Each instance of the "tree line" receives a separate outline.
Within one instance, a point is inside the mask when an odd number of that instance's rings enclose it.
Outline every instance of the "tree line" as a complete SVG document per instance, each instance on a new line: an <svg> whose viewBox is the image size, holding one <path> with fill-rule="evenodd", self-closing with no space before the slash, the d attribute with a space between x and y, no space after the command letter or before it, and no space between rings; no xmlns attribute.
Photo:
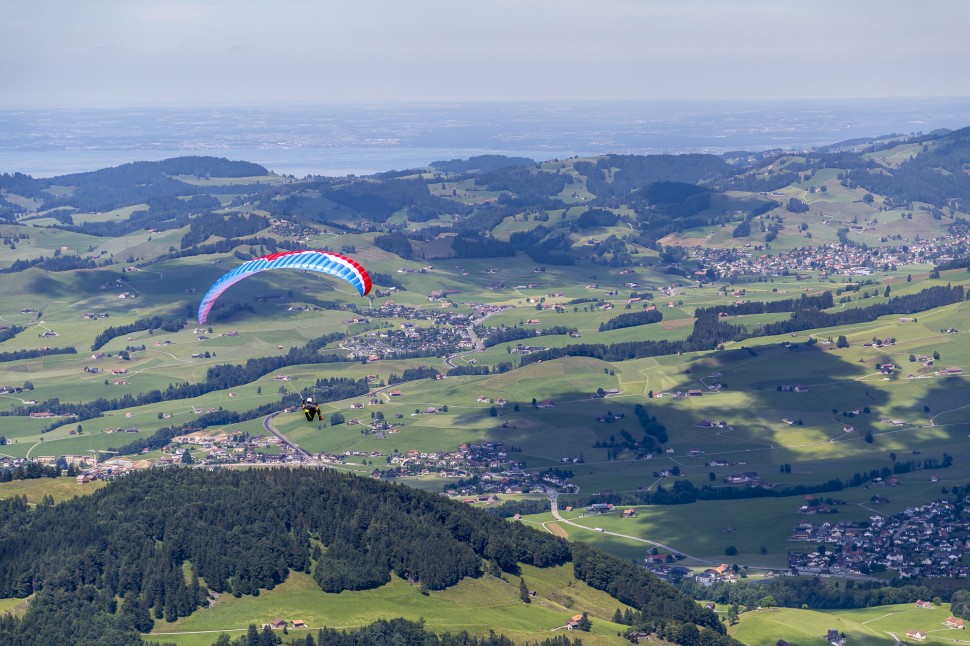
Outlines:
<svg viewBox="0 0 970 646"><path fill-rule="evenodd" d="M494 329L480 325L475 327L475 332L483 339L482 343L486 348L515 341L549 335L564 335L576 333L578 330L574 327L560 326L538 329L509 326L505 326Z"/></svg>
<svg viewBox="0 0 970 646"><path fill-rule="evenodd" d="M233 640L224 632L211 646L275 646L279 644L294 646L368 646L376 644L389 644L397 646L515 646L514 641L491 630L489 635L481 637L471 635L466 632L437 634L429 631L422 619L416 622L398 618L394 619L382 619L355 630L342 630L330 628L322 628L317 631L315 640L312 633L301 631L298 637L291 636L286 640L268 626L260 630L252 623L246 634ZM548 639L530 642L525 646L582 646L582 640L560 635Z"/></svg>
<svg viewBox="0 0 970 646"><path fill-rule="evenodd" d="M0 362L14 361L24 359L36 358L45 356L65 354L77 354L77 349L74 347L45 347L47 348L25 349L13 351L0 352Z"/></svg>
<svg viewBox="0 0 970 646"><path fill-rule="evenodd" d="M91 351L97 351L115 337L130 334L137 331L160 329L167 332L176 332L184 328L187 320L183 317L164 317L156 315L151 317L141 318L129 324L118 326L110 326L97 335L91 347Z"/></svg>
<svg viewBox="0 0 970 646"><path fill-rule="evenodd" d="M660 322L663 318L662 311L655 309L653 310L646 310L639 312L625 313L601 323L599 327L600 332L611 330L650 324Z"/></svg>
<svg viewBox="0 0 970 646"><path fill-rule="evenodd" d="M100 265L95 261L73 254L65 254L52 257L41 256L33 259L17 259L8 268L0 269L0 273L16 273L24 271L30 268L37 268L53 272L60 272L84 269L91 269L112 264L110 259Z"/></svg>

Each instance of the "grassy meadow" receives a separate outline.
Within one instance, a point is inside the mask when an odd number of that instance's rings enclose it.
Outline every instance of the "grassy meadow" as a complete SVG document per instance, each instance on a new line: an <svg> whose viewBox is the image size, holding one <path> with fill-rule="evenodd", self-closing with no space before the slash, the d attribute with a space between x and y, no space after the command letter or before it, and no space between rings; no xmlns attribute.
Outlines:
<svg viewBox="0 0 970 646"><path fill-rule="evenodd" d="M729 628L729 635L749 646L773 646L780 639L796 644L823 644L826 631L833 629L845 634L849 643L870 646L886 646L896 644L961 644L970 641L961 630L949 627L944 623L950 615L948 603L926 609L916 608L914 604L900 604L855 610L817 611L781 608L768 608L740 613L740 623ZM924 631L926 639L920 640L907 636L908 632Z"/></svg>
<svg viewBox="0 0 970 646"><path fill-rule="evenodd" d="M423 618L427 628L436 632L468 632L474 635L485 635L501 626L501 632L520 643L542 640L556 635L573 615L586 611L592 623L592 632L582 636L583 644L602 645L629 643L616 635L626 628L609 621L616 609L627 608L601 591L594 590L573 578L570 566L542 569L524 566L520 575L538 596L527 605L519 599L519 576L507 575L501 580L486 574L477 579L467 579L449 589L422 595L418 588L396 577L382 588L358 592L346 591L338 594L322 592L309 574L292 573L284 583L255 597L234 598L230 595L221 595L212 606L172 623L158 622L148 638L181 646L209 646L222 630L234 636L245 631L250 624L262 625L278 617L288 620L302 619L311 630L325 626L348 629L365 625L382 618L402 617L415 621ZM299 634L299 629L289 628L290 635Z"/></svg>

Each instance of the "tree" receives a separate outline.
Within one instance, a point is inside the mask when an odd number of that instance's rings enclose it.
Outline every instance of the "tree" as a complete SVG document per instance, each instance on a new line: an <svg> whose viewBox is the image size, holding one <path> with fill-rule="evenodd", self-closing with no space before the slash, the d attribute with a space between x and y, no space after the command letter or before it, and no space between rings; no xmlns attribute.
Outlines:
<svg viewBox="0 0 970 646"><path fill-rule="evenodd" d="M735 603L730 605L728 610L727 617L729 625L736 625L739 621L739 607L737 603Z"/></svg>
<svg viewBox="0 0 970 646"><path fill-rule="evenodd" d="M330 425L335 426L341 424L345 422L345 418L342 414L338 412L334 412L330 417Z"/></svg>
<svg viewBox="0 0 970 646"><path fill-rule="evenodd" d="M786 210L793 213L803 213L809 211L809 205L797 198L793 197L789 199L786 205Z"/></svg>
<svg viewBox="0 0 970 646"><path fill-rule="evenodd" d="M588 632L591 630L591 622L588 617L586 612L584 611L580 619L577 623L576 628L581 631Z"/></svg>
<svg viewBox="0 0 970 646"><path fill-rule="evenodd" d="M846 348L850 346L845 335L839 335L837 341L836 346L839 348Z"/></svg>
<svg viewBox="0 0 970 646"><path fill-rule="evenodd" d="M732 556L737 555L738 551L736 547L732 545L727 547L726 547L724 551L725 555L730 556Z"/></svg>
<svg viewBox="0 0 970 646"><path fill-rule="evenodd" d="M531 599L528 588L524 580L524 578L520 578L519 585L519 595L521 600L525 603L531 603Z"/></svg>
<svg viewBox="0 0 970 646"><path fill-rule="evenodd" d="M746 220L738 224L732 232L732 237L737 238L742 237L746 237L750 236L751 230L750 223Z"/></svg>

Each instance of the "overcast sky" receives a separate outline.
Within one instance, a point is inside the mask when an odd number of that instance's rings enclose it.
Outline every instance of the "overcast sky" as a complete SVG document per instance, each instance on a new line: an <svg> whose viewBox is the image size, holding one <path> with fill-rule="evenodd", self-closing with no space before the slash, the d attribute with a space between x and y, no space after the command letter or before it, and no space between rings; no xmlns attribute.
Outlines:
<svg viewBox="0 0 970 646"><path fill-rule="evenodd" d="M453 101L723 99L768 99L927 96L970 96L970 2L961 0L315 0L0 0L0 106L111 106L359 102L364 101Z"/></svg>

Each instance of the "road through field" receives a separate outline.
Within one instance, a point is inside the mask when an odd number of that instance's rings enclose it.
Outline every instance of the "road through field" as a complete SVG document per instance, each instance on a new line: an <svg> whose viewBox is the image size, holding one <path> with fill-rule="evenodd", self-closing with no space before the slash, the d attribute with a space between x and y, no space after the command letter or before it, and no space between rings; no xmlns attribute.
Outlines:
<svg viewBox="0 0 970 646"><path fill-rule="evenodd" d="M711 564L720 565L712 561L706 560L686 554L680 550L665 544L639 537L609 531L599 530L602 533L641 542L663 549L667 550L675 554L683 554L686 558L702 564ZM547 488L546 492L551 504L551 510L552 514L559 522L589 531L598 531L566 519L561 516L558 507L558 493L554 490Z"/></svg>

